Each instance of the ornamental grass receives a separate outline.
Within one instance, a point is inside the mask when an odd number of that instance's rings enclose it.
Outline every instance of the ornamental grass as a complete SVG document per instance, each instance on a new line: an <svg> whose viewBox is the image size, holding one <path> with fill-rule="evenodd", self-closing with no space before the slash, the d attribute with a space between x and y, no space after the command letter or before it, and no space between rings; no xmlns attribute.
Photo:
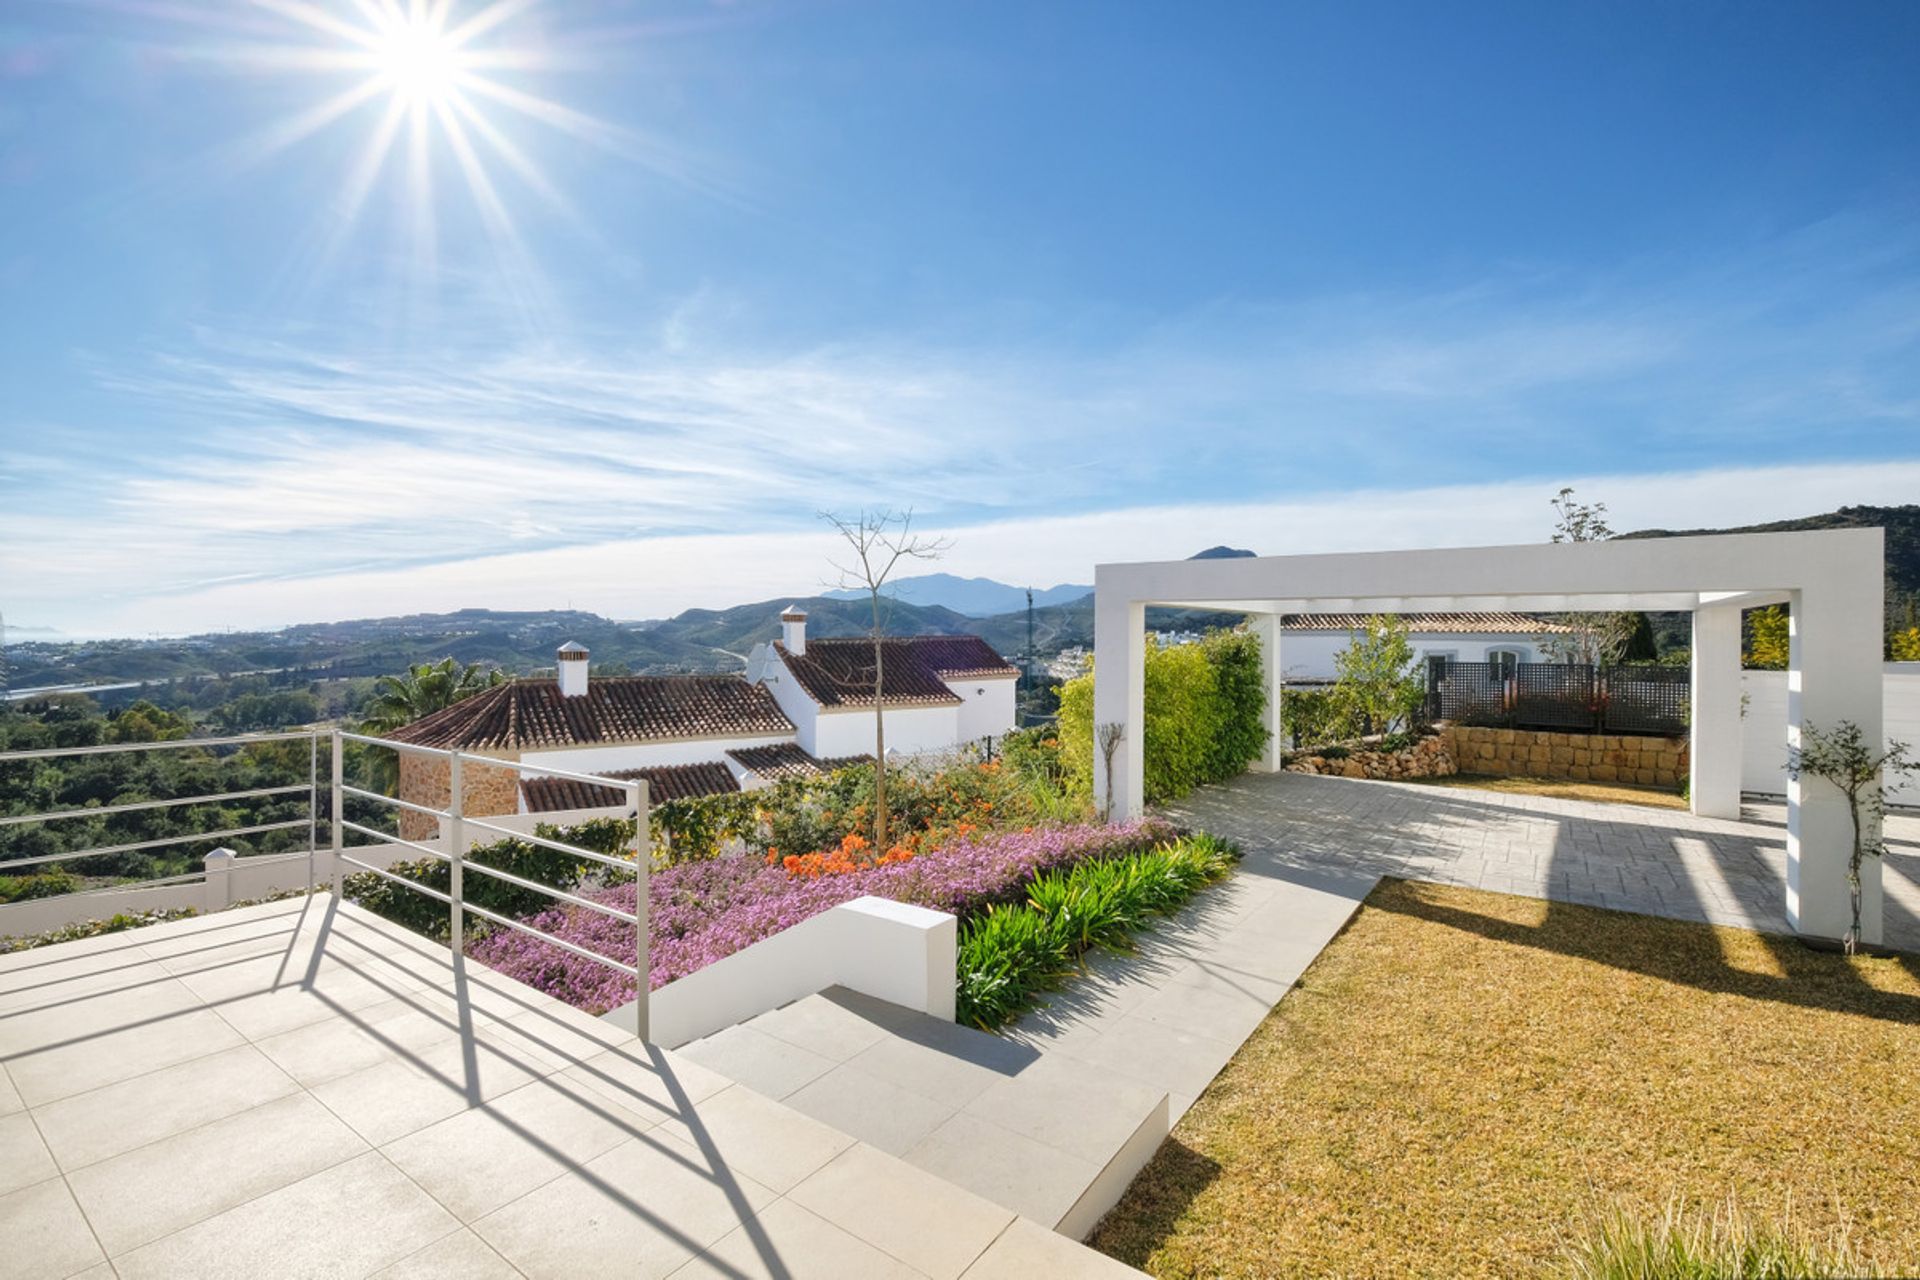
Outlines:
<svg viewBox="0 0 1920 1280"><path fill-rule="evenodd" d="M1036 875L1093 859L1113 858L1147 850L1175 838L1175 828L1161 819L1144 819L1120 825L1078 824L968 837L902 861L878 862L837 874L797 876L756 856L738 856L671 867L649 877L650 986L659 987L844 902L869 894L969 917L995 904L1020 901ZM470 954L490 967L590 1013L606 1012L634 999L634 982L627 976L516 931L501 929L471 945ZM633 928L583 908L560 907L528 917L526 923L595 953L631 963ZM591 891L585 895L629 913L635 906L635 887L628 884Z"/></svg>

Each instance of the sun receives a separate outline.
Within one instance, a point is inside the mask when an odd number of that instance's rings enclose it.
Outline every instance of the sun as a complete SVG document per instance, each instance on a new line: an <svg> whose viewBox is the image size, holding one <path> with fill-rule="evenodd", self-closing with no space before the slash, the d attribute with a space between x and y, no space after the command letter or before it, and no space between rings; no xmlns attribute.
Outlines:
<svg viewBox="0 0 1920 1280"><path fill-rule="evenodd" d="M397 95L410 104L436 108L448 101L468 69L463 64L461 48L431 16L394 14L384 15L378 31L378 42L370 52L371 64Z"/></svg>

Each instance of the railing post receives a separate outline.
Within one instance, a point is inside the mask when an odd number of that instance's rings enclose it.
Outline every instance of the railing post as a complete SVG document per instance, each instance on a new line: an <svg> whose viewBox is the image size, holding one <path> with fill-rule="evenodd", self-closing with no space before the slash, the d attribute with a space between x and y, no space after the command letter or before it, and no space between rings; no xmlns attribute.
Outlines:
<svg viewBox="0 0 1920 1280"><path fill-rule="evenodd" d="M639 779L629 783L636 828L631 845L635 868L636 970L635 1030L637 1038L644 1043L649 1038L650 958L649 890L651 855L650 820L650 794L647 780Z"/></svg>
<svg viewBox="0 0 1920 1280"><path fill-rule="evenodd" d="M343 823L344 819L343 742L340 729L332 730L330 747L331 795L331 823L330 842L332 854L331 878L333 895L337 901L343 897Z"/></svg>
<svg viewBox="0 0 1920 1280"><path fill-rule="evenodd" d="M315 882L315 860L317 843L319 787L318 753L319 733L316 729L310 736L309 833L308 880L307 886L309 897L313 893Z"/></svg>
<svg viewBox="0 0 1920 1280"><path fill-rule="evenodd" d="M204 887L203 910L209 913L226 909L232 905L233 897L230 875L236 858L235 851L222 846L204 856Z"/></svg>
<svg viewBox="0 0 1920 1280"><path fill-rule="evenodd" d="M463 870L465 852L463 815L464 809L462 755L456 750L452 753L449 763L449 801L447 831L450 863L450 946L456 958L464 952Z"/></svg>

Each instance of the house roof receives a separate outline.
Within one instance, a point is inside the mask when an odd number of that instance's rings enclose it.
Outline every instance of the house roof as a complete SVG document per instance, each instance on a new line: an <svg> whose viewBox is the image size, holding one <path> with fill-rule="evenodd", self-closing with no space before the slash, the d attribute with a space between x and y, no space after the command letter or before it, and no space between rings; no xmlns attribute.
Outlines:
<svg viewBox="0 0 1920 1280"><path fill-rule="evenodd" d="M554 679L518 679L474 695L391 733L394 740L425 746L456 749L517 750L680 739L793 733L794 727L765 687L736 675L594 677L584 695L565 697Z"/></svg>
<svg viewBox="0 0 1920 1280"><path fill-rule="evenodd" d="M1410 634L1496 634L1535 635L1568 633L1572 628L1563 623L1519 613L1494 611L1490 612L1428 612L1397 615ZM1356 631L1382 615L1359 613L1328 613L1324 614L1287 614L1281 624L1286 631Z"/></svg>
<svg viewBox="0 0 1920 1280"><path fill-rule="evenodd" d="M947 685L945 680L1013 676L1019 673L988 644L977 636L941 636L889 637L881 640L884 705L957 705L962 701ZM803 689L822 707L872 706L874 701L874 642L866 638L808 640L804 655L795 655L781 642L775 641L776 650Z"/></svg>
<svg viewBox="0 0 1920 1280"><path fill-rule="evenodd" d="M604 772L601 776L622 781L644 780L648 782L650 802L657 803L739 791L738 781L730 768L723 762L713 761L679 765L657 766ZM537 813L616 806L625 803L625 791L567 778L531 776L522 779L521 790L527 812Z"/></svg>
<svg viewBox="0 0 1920 1280"><path fill-rule="evenodd" d="M796 743L781 743L768 746L728 750L727 755L747 770L765 779L774 780L791 777L809 777L820 776L848 766L869 761L869 756L853 756L821 759L808 753Z"/></svg>

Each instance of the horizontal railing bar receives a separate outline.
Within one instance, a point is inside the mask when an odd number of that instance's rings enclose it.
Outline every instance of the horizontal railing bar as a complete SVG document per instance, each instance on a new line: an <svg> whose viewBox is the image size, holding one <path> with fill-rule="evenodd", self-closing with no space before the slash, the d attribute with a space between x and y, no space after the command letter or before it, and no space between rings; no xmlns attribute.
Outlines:
<svg viewBox="0 0 1920 1280"><path fill-rule="evenodd" d="M168 807L174 807L239 799L309 792L312 784L292 785L140 802L0 817L0 826L14 825L31 822L42 822L87 815L107 815Z"/></svg>
<svg viewBox="0 0 1920 1280"><path fill-rule="evenodd" d="M207 875L203 870L185 873L178 875L80 890L57 896L62 897L74 897L117 892L123 892L192 881L204 881Z"/></svg>
<svg viewBox="0 0 1920 1280"><path fill-rule="evenodd" d="M341 861L359 867L380 877L419 892L443 903L451 904L453 900L451 896L383 869L341 853L339 857Z"/></svg>
<svg viewBox="0 0 1920 1280"><path fill-rule="evenodd" d="M106 744L84 747L29 749L0 752L0 763L16 760L38 759L132 751L213 747L281 741L308 740L321 736L317 730L205 738L171 739L151 742Z"/></svg>
<svg viewBox="0 0 1920 1280"><path fill-rule="evenodd" d="M428 816L440 818L448 818L452 816L450 810L442 810L348 785L342 784L340 790L344 794L381 803Z"/></svg>
<svg viewBox="0 0 1920 1280"><path fill-rule="evenodd" d="M448 854L419 843L379 831L342 818L340 822L342 829L369 836L389 844L397 844L446 861L451 861ZM353 846L357 848L363 848L368 846Z"/></svg>
<svg viewBox="0 0 1920 1280"><path fill-rule="evenodd" d="M463 823L565 854L582 858L621 869L630 869L634 864L630 861L616 858L529 833L525 833L470 817L463 817Z"/></svg>
<svg viewBox="0 0 1920 1280"><path fill-rule="evenodd" d="M545 884L518 876L476 861L466 860L461 864L466 871L472 871L588 909L630 925L637 925L638 921L635 915Z"/></svg>
<svg viewBox="0 0 1920 1280"><path fill-rule="evenodd" d="M464 910L520 932L533 936L589 961L601 964L633 977L638 981L640 977L638 969L592 951L503 915L475 905L469 901L462 904Z"/></svg>
<svg viewBox="0 0 1920 1280"><path fill-rule="evenodd" d="M423 746L369 735L340 731L338 736L343 740L384 747L397 751L449 758L456 753L450 750Z"/></svg>
<svg viewBox="0 0 1920 1280"><path fill-rule="evenodd" d="M305 817L293 820L203 833L181 835L153 840L17 859L0 862L0 874L14 867L137 851L174 844L189 843L308 826L310 821Z"/></svg>

